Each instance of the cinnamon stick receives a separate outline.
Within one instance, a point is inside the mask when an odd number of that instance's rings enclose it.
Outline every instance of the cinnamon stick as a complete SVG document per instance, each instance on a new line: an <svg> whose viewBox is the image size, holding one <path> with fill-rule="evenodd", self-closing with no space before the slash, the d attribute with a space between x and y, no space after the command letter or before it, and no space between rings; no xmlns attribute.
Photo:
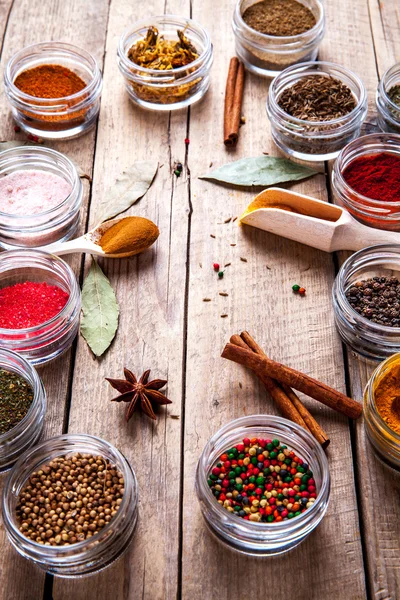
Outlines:
<svg viewBox="0 0 400 600"><path fill-rule="evenodd" d="M294 391L289 386L282 382L280 386L289 400L297 410L304 421L309 431L322 447L325 448L329 445L330 441L326 433L311 414ZM240 334L240 337L251 350L261 356L267 356L260 346L256 342L248 332L245 331Z"/></svg>
<svg viewBox="0 0 400 600"><path fill-rule="evenodd" d="M244 65L239 61L237 57L233 57L230 62L226 84L224 118L224 143L226 147L235 147L238 141L244 83Z"/></svg>
<svg viewBox="0 0 400 600"><path fill-rule="evenodd" d="M354 400L305 374L272 360L267 357L259 355L250 350L245 349L229 343L225 347L222 354L223 357L243 365L251 369L261 376L265 374L310 396L326 405L350 418L358 418L362 412L362 406Z"/></svg>
<svg viewBox="0 0 400 600"><path fill-rule="evenodd" d="M259 376L267 391L273 399L282 415L286 418L296 423L305 429L308 430L306 423L277 382L272 379L267 375L264 374ZM237 335L233 335L230 339L231 343L236 345L248 351L248 345Z"/></svg>

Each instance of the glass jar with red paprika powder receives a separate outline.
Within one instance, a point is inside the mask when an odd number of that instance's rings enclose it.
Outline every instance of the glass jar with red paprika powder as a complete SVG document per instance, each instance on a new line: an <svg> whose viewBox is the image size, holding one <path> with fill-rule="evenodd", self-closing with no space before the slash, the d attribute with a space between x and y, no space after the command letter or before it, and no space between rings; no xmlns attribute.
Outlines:
<svg viewBox="0 0 400 600"><path fill-rule="evenodd" d="M70 347L78 331L81 301L80 287L72 270L61 258L39 250L19 249L3 252L0 256L0 346L18 353L32 363L38 365L46 363L62 354Z"/></svg>
<svg viewBox="0 0 400 600"><path fill-rule="evenodd" d="M18 52L9 60L4 73L5 92L11 106L13 116L18 125L31 135L49 139L68 139L83 134L95 124L100 108L100 98L102 87L102 76L95 58L88 52L74 45L58 42L44 42L27 47Z"/></svg>
<svg viewBox="0 0 400 600"><path fill-rule="evenodd" d="M349 143L341 152L335 162L332 174L332 181L334 194L338 203L343 206L359 221L366 225L380 229L400 231L400 135L379 133L364 136Z"/></svg>

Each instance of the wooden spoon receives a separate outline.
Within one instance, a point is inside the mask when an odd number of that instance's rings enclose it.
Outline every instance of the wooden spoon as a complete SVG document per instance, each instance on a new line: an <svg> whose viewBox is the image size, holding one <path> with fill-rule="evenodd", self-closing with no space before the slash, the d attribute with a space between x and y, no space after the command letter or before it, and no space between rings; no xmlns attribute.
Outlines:
<svg viewBox="0 0 400 600"><path fill-rule="evenodd" d="M333 252L339 250L359 250L367 246L389 243L400 243L400 233L377 229L361 224L344 208L288 190L279 188L270 188L257 195L239 219L239 223L250 225L327 252Z"/></svg>
<svg viewBox="0 0 400 600"><path fill-rule="evenodd" d="M77 252L82 252L109 258L120 258L132 256L138 253L137 249L133 249L132 251L115 254L105 253L99 243L100 239L109 228L126 217L122 217L107 221L97 226L82 236L75 239L63 242L58 242L39 248L40 249L55 255L60 256Z"/></svg>

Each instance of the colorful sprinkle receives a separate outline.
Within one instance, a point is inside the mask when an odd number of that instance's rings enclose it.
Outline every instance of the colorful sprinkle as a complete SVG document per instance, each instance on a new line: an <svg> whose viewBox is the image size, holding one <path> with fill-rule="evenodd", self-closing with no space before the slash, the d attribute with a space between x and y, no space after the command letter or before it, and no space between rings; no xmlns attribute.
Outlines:
<svg viewBox="0 0 400 600"><path fill-rule="evenodd" d="M208 484L214 497L228 511L246 520L269 523L284 521L299 516L312 506L317 496L316 484L308 464L277 439L252 439L247 438L223 453L208 475Z"/></svg>

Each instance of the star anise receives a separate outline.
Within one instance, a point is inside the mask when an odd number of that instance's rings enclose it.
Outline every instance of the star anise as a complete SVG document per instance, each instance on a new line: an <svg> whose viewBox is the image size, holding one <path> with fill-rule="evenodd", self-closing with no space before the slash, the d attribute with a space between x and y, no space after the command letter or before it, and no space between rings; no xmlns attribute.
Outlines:
<svg viewBox="0 0 400 600"><path fill-rule="evenodd" d="M129 402L125 417L127 422L136 410L141 410L152 419L156 420L156 416L153 409L152 402L163 406L172 402L163 394L159 390L167 384L167 381L158 379L149 382L150 369L145 372L138 381L134 374L126 368L124 368L125 379L116 379L106 378L113 388L117 389L121 394L110 401L123 402Z"/></svg>

